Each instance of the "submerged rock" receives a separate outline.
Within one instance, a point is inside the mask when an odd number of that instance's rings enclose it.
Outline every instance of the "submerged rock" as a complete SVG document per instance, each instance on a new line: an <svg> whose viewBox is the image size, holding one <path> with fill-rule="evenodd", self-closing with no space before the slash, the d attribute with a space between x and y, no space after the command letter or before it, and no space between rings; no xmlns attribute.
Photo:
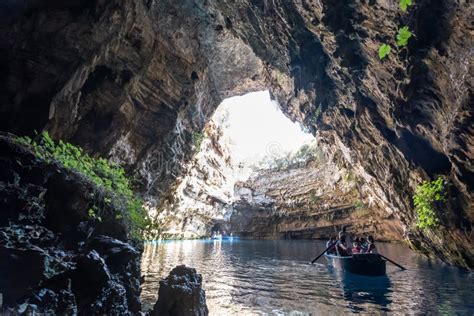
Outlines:
<svg viewBox="0 0 474 316"><path fill-rule="evenodd" d="M187 267L182 265L174 268L170 273L168 277L160 281L160 286L158 295L158 299L150 315L155 316L203 316L208 315L208 309L206 303L205 292L202 288L202 276L196 272L196 269Z"/></svg>

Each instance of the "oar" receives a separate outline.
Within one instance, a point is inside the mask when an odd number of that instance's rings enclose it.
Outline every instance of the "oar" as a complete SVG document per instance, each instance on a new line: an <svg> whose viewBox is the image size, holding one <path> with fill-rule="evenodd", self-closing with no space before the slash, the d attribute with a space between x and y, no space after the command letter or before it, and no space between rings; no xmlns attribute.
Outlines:
<svg viewBox="0 0 474 316"><path fill-rule="evenodd" d="M335 242L327 248L318 256L312 261L311 260L311 264L313 264L315 262L325 253L335 245L336 245L337 241Z"/></svg>
<svg viewBox="0 0 474 316"><path fill-rule="evenodd" d="M380 254L379 254L381 257L395 265L403 270L405 270L407 269L402 266L393 261L386 257Z"/></svg>

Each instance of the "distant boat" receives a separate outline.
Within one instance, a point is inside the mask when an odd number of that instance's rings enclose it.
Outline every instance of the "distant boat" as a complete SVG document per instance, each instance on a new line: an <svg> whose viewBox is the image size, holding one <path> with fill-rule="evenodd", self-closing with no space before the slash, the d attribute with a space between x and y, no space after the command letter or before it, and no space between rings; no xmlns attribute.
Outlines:
<svg viewBox="0 0 474 316"><path fill-rule="evenodd" d="M224 237L220 234L213 234L211 237L212 240L222 240L223 238Z"/></svg>
<svg viewBox="0 0 474 316"><path fill-rule="evenodd" d="M380 255L376 254L372 254L354 254L350 256L340 256L328 254L325 254L327 261L335 267L351 273L356 274L370 276L380 276L386 274L386 261L382 259Z"/></svg>
<svg viewBox="0 0 474 316"><path fill-rule="evenodd" d="M213 234L211 237L212 240L228 240L230 241L239 239L239 237L238 236L234 236L230 235L224 236L221 234Z"/></svg>
<svg viewBox="0 0 474 316"><path fill-rule="evenodd" d="M240 238L237 236L223 236L222 239L225 240L236 240Z"/></svg>

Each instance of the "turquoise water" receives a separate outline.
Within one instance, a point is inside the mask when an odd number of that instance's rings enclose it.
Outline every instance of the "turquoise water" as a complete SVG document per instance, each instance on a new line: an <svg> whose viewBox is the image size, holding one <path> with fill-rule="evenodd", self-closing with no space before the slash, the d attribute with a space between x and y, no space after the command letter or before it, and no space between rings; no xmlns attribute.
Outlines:
<svg viewBox="0 0 474 316"><path fill-rule="evenodd" d="M170 270L177 265L182 264L196 268L203 276L203 286L206 291L207 304L211 315L334 315L354 313L369 314L449 314L474 315L474 274L463 271L426 258L416 254L404 246L396 244L378 244L379 252L405 266L409 270L403 271L387 263L387 277L367 277L344 274L328 265L323 257L314 265L308 264L317 254L324 250L324 243L317 241L251 241L241 240L239 241L167 241L147 244L143 254L142 271L145 281L142 290L142 299L146 309L156 302L160 279L167 276Z"/></svg>

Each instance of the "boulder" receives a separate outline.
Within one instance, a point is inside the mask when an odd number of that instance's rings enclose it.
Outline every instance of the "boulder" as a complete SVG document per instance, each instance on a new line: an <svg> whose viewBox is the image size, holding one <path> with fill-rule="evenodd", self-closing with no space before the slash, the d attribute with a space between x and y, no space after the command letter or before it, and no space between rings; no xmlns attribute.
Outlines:
<svg viewBox="0 0 474 316"><path fill-rule="evenodd" d="M127 238L127 225L112 215L117 212L110 206L103 209L103 222L92 220L87 213L89 205L97 205L102 201L90 193L98 190L93 184L78 173L64 169L61 165L37 159L28 147L18 144L13 135L0 133L0 199L2 214L0 221L0 292L2 296L0 307L0 314L11 314L32 313L56 315L79 315L101 314L124 315L136 314L141 310L140 295L140 245Z"/></svg>
<svg viewBox="0 0 474 316"><path fill-rule="evenodd" d="M185 316L198 315L196 316L208 315L208 310L205 297L205 292L202 288L202 276L197 273L196 269L187 267L183 264L174 268L170 273L168 277L160 281L160 286L158 295L158 299L151 313L152 316Z"/></svg>

